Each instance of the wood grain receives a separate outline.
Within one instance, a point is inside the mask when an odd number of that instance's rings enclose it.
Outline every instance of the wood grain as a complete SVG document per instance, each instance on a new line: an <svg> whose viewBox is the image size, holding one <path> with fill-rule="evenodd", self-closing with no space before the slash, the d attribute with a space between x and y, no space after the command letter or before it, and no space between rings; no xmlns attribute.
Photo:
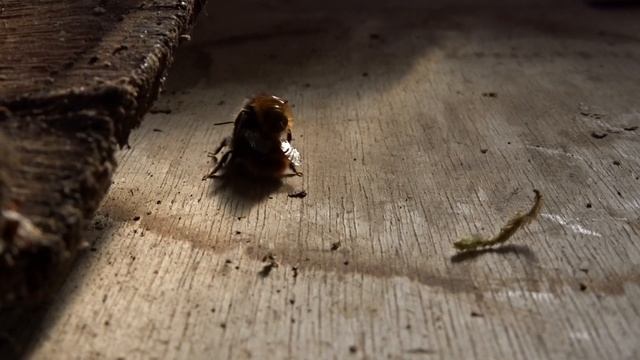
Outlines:
<svg viewBox="0 0 640 360"><path fill-rule="evenodd" d="M176 60L167 92L157 106L172 112L150 115L131 139L131 149L120 152L113 185L88 236L92 245L52 306L31 351L32 358L314 358L630 359L640 357L640 253L638 238L640 230L640 131L627 129L640 125L637 97L640 85L639 9L599 9L576 3L483 2L431 3L410 0L394 6L375 1L364 10L358 1L253 2L212 4L190 43ZM277 187L246 182L227 184L199 180L212 166L207 155L232 126L214 124L232 119L245 96L262 91L275 93L295 104L294 145L302 152L304 177L287 179ZM451 243L472 233L493 233L516 212L530 207L533 187L541 190L546 202L539 219L514 237L511 245L469 256L456 256ZM259 276L270 254L278 264L267 276ZM306 189L305 199L287 197L287 193ZM602 140L590 136L593 131L608 133Z"/></svg>
<svg viewBox="0 0 640 360"><path fill-rule="evenodd" d="M145 2L136 0L112 2L98 0L61 2L48 0L26 1L0 1L0 358L9 359L21 355L46 309L37 309L61 283L79 252L86 243L82 233L109 188L115 163L114 154L118 143L125 146L130 131L136 126L157 96L178 43L182 41L202 3L198 0Z"/></svg>
<svg viewBox="0 0 640 360"><path fill-rule="evenodd" d="M152 4L136 1L109 3L105 1L75 1L65 2L42 0L28 2L10 0L0 3L0 132L3 149L0 161L0 174L3 197L0 209L14 208L36 227L41 235L24 242L2 230L0 240L0 308L37 304L59 283L83 243L81 233L87 220L92 217L111 183L117 140L121 146L127 143L129 133L139 122L157 96L165 74L183 32L189 30L202 1L157 1ZM8 322L0 312L0 334ZM0 212L0 229L4 221L4 212ZM4 348L0 339L0 353Z"/></svg>

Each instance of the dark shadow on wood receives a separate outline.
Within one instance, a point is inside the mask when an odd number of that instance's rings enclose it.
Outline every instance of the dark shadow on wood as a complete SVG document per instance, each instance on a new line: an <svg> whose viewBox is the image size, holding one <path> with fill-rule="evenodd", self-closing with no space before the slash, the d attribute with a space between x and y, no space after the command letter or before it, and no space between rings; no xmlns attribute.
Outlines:
<svg viewBox="0 0 640 360"><path fill-rule="evenodd" d="M39 306L15 309L10 308L0 311L0 321L2 324L0 327L0 359L19 359L24 358L31 343L39 331L40 325L48 311L49 305L41 305Z"/></svg>
<svg viewBox="0 0 640 360"><path fill-rule="evenodd" d="M640 7L640 0L590 0L585 2L589 3L588 4L597 9L604 10L626 10L630 8L636 8Z"/></svg>
<svg viewBox="0 0 640 360"><path fill-rule="evenodd" d="M524 245L507 245L499 247L482 249L471 251L467 251L458 253L451 257L451 263L457 263L465 261L473 260L483 255L490 253L507 255L512 254L522 257L529 262L538 262L537 256L535 254L528 246Z"/></svg>
<svg viewBox="0 0 640 360"><path fill-rule="evenodd" d="M50 285L54 290L42 303L30 305L18 305L0 309L0 359L4 360L28 358L31 350L37 339L49 332L51 327L60 319L56 316L61 312L51 310L54 303L63 308L76 289L65 289L63 283L67 277L59 277L56 284ZM79 254L78 258L74 262L67 264L68 269L63 269L61 273L67 274L71 268L84 268L86 263L91 261L90 253L96 251L101 247L101 243L108 239L107 235L115 224L111 221L101 221L95 220L85 232L82 237L89 242L89 249Z"/></svg>
<svg viewBox="0 0 640 360"><path fill-rule="evenodd" d="M248 173L244 168L234 161L229 161L218 173L217 177L204 180L213 182L209 189L210 196L219 196L234 202L239 202L242 208L250 208L267 199L272 194L291 190L291 186L285 183L282 179L265 177L258 178Z"/></svg>

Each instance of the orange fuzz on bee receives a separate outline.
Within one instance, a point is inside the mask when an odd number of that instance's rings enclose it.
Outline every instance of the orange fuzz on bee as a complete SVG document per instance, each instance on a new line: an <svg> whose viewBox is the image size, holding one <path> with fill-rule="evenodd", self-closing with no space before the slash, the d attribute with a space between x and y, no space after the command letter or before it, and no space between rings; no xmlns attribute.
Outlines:
<svg viewBox="0 0 640 360"><path fill-rule="evenodd" d="M202 179L217 177L219 171L223 168L229 168L238 169L252 176L262 178L278 178L284 176L288 168L296 175L303 176L297 168L301 165L299 152L291 144L293 118L291 108L287 100L271 95L258 95L248 100L244 105L234 121L234 128L231 136L224 138L216 150L212 153L215 163L213 170ZM221 152L223 152L219 162L216 156Z"/></svg>

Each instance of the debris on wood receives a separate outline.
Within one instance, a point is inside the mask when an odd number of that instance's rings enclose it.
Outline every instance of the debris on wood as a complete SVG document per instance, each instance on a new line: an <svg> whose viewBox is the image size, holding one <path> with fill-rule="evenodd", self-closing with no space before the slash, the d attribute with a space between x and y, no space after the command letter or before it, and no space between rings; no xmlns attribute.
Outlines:
<svg viewBox="0 0 640 360"><path fill-rule="evenodd" d="M630 126L628 127L627 127L622 128L626 131L634 131L638 129L638 126Z"/></svg>
<svg viewBox="0 0 640 360"><path fill-rule="evenodd" d="M341 242L340 241L332 243L330 249L331 251L335 251L339 249L341 246Z"/></svg>
<svg viewBox="0 0 640 360"><path fill-rule="evenodd" d="M582 112L579 113L583 116L592 118L597 119L601 119L604 115L605 114L591 113L582 111Z"/></svg>
<svg viewBox="0 0 640 360"><path fill-rule="evenodd" d="M271 254L268 254L264 256L263 255L262 262L266 262L270 260L275 260L275 256Z"/></svg>
<svg viewBox="0 0 640 360"><path fill-rule="evenodd" d="M531 209L523 215L518 213L504 226L503 226L498 234L490 239L486 239L479 235L474 235L469 238L464 238L454 243L454 247L459 251L473 251L484 247L488 247L505 242L522 227L526 225L536 218L539 213L542 206L542 195L538 190L534 189L535 197L534 203Z"/></svg>
<svg viewBox="0 0 640 360"><path fill-rule="evenodd" d="M609 134L600 132L594 131L590 133L592 137L598 139L602 139L606 137Z"/></svg>
<svg viewBox="0 0 640 360"><path fill-rule="evenodd" d="M276 269L279 265L276 260L274 255L270 254L267 254L262 260L263 262L267 262L267 264L263 266L263 268L258 272L259 276L263 277L264 278L268 276L275 267Z"/></svg>
<svg viewBox="0 0 640 360"><path fill-rule="evenodd" d="M495 98L497 97L497 93L495 92L486 92L482 93L482 96L487 97Z"/></svg>
<svg viewBox="0 0 640 360"><path fill-rule="evenodd" d="M223 122L219 122L212 124L215 126L225 125L229 124L233 124L235 122L233 121L225 121Z"/></svg>
<svg viewBox="0 0 640 360"><path fill-rule="evenodd" d="M579 283L579 290L584 292L585 291L587 290L587 285L584 283Z"/></svg>
<svg viewBox="0 0 640 360"><path fill-rule="evenodd" d="M278 266L276 262L269 262L268 264L264 265L262 269L259 271L259 275L264 278L265 277L269 276L269 275L273 268L277 267Z"/></svg>
<svg viewBox="0 0 640 360"><path fill-rule="evenodd" d="M579 104L579 112L582 116L591 118L596 119L600 119L607 115L602 111L600 111L589 106L583 103Z"/></svg>
<svg viewBox="0 0 640 360"><path fill-rule="evenodd" d="M303 198L307 196L307 192L304 190L302 190L297 192L291 193L288 194L288 197L295 198Z"/></svg>

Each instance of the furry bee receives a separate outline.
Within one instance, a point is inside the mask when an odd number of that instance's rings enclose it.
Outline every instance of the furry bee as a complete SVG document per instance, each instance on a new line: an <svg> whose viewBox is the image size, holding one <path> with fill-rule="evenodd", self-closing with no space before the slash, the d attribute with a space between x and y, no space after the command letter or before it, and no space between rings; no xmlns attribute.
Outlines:
<svg viewBox="0 0 640 360"><path fill-rule="evenodd" d="M248 100L244 105L235 120L232 136L224 138L220 144L210 156L214 159L215 165L211 172L202 179L218 177L217 172L224 167L238 169L256 178L281 178L289 168L295 175L302 176L302 173L296 168L301 165L299 152L291 146L292 136L291 130L293 121L292 110L287 100L271 95L258 95ZM227 149L218 161L216 157L225 147Z"/></svg>

